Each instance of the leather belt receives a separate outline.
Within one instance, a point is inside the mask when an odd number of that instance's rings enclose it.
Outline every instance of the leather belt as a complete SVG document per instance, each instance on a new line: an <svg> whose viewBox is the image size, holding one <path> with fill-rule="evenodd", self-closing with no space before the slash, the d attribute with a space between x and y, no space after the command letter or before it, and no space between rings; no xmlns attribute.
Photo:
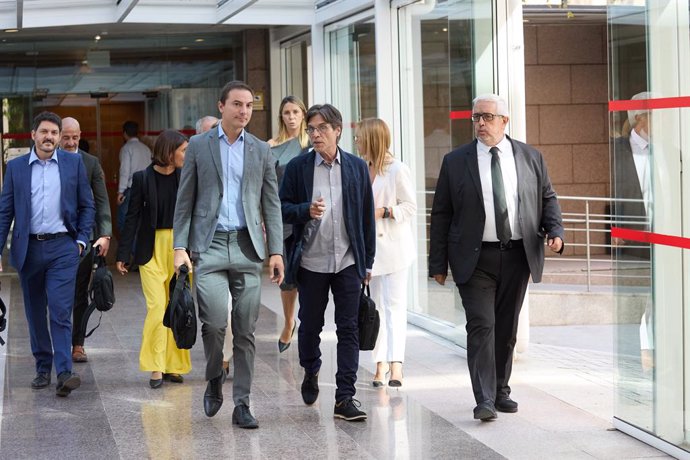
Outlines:
<svg viewBox="0 0 690 460"><path fill-rule="evenodd" d="M29 237L31 239L40 241L44 241L56 239L61 237L69 235L69 233L67 232L59 232L57 233L50 233L34 234L30 234Z"/></svg>
<svg viewBox="0 0 690 460"><path fill-rule="evenodd" d="M502 251L511 249L516 248L523 247L523 240L511 240L506 243L498 242L490 242L482 241L482 247L488 247L498 249Z"/></svg>

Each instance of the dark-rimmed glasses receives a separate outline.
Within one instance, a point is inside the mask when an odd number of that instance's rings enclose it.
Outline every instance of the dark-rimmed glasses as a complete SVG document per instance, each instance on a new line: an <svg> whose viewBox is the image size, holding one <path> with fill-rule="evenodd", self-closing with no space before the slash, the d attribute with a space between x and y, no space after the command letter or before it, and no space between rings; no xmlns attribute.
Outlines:
<svg viewBox="0 0 690 460"><path fill-rule="evenodd" d="M482 119L486 122L490 122L494 120L494 118L499 117L503 118L504 116L502 115L490 113L474 113L470 116L473 122L479 122L481 118Z"/></svg>

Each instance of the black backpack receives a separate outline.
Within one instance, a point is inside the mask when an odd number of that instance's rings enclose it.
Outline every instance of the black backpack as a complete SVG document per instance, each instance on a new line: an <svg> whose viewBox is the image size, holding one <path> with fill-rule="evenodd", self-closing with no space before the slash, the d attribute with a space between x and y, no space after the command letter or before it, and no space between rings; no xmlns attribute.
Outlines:
<svg viewBox="0 0 690 460"><path fill-rule="evenodd" d="M360 297L358 320L359 334L359 349L363 351L373 350L376 344L380 325L380 318L374 301L370 296L370 292L369 285L363 284Z"/></svg>
<svg viewBox="0 0 690 460"><path fill-rule="evenodd" d="M83 330L87 330L88 320L94 310L98 310L100 313L98 324L84 336L89 338L95 330L100 326L103 312L109 311L113 306L115 302L114 286L112 275L107 266L105 257L94 255L93 271L88 292L89 303L83 317ZM95 246L93 250L95 254L98 254L100 246Z"/></svg>
<svg viewBox="0 0 690 460"><path fill-rule="evenodd" d="M194 302L192 297L188 275L188 269L186 265L181 265L179 277L173 275L169 287L170 291L169 298L170 298L163 321L163 325L171 329L178 349L191 349L196 340L197 328L197 320Z"/></svg>

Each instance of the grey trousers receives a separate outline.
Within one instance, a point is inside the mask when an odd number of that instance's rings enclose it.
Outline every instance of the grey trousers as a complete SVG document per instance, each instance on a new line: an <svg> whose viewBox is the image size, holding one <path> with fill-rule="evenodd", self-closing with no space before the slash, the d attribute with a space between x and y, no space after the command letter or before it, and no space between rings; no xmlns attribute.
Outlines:
<svg viewBox="0 0 690 460"><path fill-rule="evenodd" d="M232 295L231 321L233 336L233 399L236 406L241 404L249 406L249 398L254 369L255 349L255 327L259 312L261 287L260 282L262 263L255 251L249 233L245 231L234 231L230 232L216 232L208 251L196 255L194 263L194 279L199 309L199 316L202 323L202 335L207 363L205 376L207 381L222 374L223 348L228 320L228 295Z"/></svg>

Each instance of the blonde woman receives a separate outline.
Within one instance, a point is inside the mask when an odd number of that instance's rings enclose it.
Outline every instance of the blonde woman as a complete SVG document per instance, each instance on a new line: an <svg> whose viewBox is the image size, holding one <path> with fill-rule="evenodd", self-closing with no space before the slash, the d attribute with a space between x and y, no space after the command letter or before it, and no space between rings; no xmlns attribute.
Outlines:
<svg viewBox="0 0 690 460"><path fill-rule="evenodd" d="M305 118L307 111L303 102L297 96L287 96L281 101L278 118L279 130L277 138L267 140L272 148L272 152L276 159L276 168L278 182L280 185L287 163L301 153L309 144L309 139L306 130ZM296 285L284 283L280 285L281 297L285 319L284 326L278 341L278 347L280 354L289 348L296 324L295 317L295 308L298 291ZM289 255L292 245L292 226L284 223L284 256L286 265L290 259Z"/></svg>
<svg viewBox="0 0 690 460"><path fill-rule="evenodd" d="M414 185L409 168L390 153L391 135L386 123L379 119L372 118L361 121L357 127L355 140L359 154L368 163L374 198L376 223L376 253L370 285L371 293L381 316L381 325L373 356L376 366L376 373L372 382L375 387L383 387L386 374L391 373L387 384L392 387L401 387L403 378L402 367L405 351L407 319L407 285L410 267L415 259L413 224L417 208Z"/></svg>
<svg viewBox="0 0 690 460"><path fill-rule="evenodd" d="M154 145L152 163L149 167L133 174L130 202L117 255L116 269L124 276L128 271L126 265L136 233L135 264L139 265L142 288L146 301L147 313L142 334L140 353L140 370L151 372L149 384L152 389L161 388L164 379L176 383L183 383L182 375L191 371L190 351L178 349L171 331L163 325L163 318L168 301L170 280L174 273L173 220L180 175L188 142L185 136L174 130L165 130L157 138Z"/></svg>

